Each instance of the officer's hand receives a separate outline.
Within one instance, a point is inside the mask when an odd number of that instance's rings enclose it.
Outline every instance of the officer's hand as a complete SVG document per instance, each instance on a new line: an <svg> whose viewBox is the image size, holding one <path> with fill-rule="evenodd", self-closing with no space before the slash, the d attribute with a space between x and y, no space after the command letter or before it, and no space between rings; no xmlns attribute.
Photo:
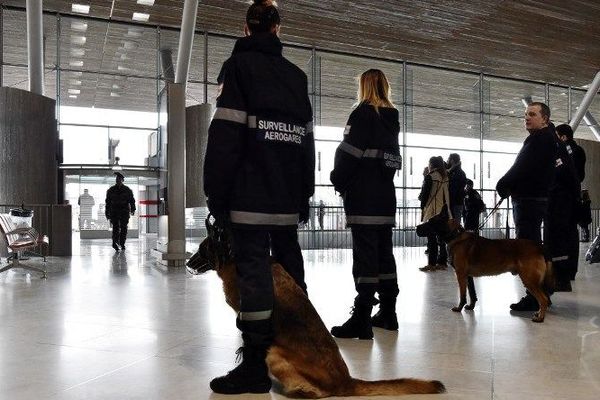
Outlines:
<svg viewBox="0 0 600 400"><path fill-rule="evenodd" d="M135 215L135 211L131 211L130 215L131 213L131 216L134 216Z"/></svg>
<svg viewBox="0 0 600 400"><path fill-rule="evenodd" d="M307 200L301 207L300 211L299 212L299 222L304 224L308 223L309 219L310 208L310 204Z"/></svg>
<svg viewBox="0 0 600 400"><path fill-rule="evenodd" d="M227 212L221 212L217 214L211 212L212 215L215 220L215 224L214 222L215 227L222 229L226 229L230 224L230 220L229 213Z"/></svg>

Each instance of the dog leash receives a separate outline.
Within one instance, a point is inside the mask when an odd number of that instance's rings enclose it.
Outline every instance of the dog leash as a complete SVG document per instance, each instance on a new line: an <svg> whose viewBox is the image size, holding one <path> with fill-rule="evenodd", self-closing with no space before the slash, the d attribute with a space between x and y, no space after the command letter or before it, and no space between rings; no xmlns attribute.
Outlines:
<svg viewBox="0 0 600 400"><path fill-rule="evenodd" d="M479 225L478 230L481 230L485 225L491 216L498 210L504 199L502 197L497 203L490 213L485 217L483 222Z"/></svg>

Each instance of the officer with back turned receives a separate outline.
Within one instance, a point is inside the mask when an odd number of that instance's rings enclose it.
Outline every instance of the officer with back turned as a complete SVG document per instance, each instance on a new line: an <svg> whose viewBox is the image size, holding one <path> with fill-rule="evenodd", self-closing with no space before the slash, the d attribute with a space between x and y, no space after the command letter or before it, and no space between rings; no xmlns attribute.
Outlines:
<svg viewBox="0 0 600 400"><path fill-rule="evenodd" d="M204 188L208 198L208 206L218 225L231 226L232 244L240 294L240 311L237 317L237 326L242 331L243 347L241 364L224 376L213 379L209 385L215 393L232 394L269 392L271 385L265 360L267 351L274 338L273 321L274 289L269 257L269 251L301 288L305 291L303 260L298 241L297 224L309 220L309 200L314 191L314 142L312 128L312 112L308 94L307 77L301 70L282 56L282 45L279 39L280 19L278 10L273 1L255 0L247 11L245 32L247 36L236 41L232 55L223 65L218 81L220 88L216 111L210 126L204 170Z"/></svg>

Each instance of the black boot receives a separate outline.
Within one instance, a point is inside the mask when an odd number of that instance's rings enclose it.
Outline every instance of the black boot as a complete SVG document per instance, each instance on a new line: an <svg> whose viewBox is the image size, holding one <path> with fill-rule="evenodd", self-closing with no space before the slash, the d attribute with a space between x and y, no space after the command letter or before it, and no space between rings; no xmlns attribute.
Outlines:
<svg viewBox="0 0 600 400"><path fill-rule="evenodd" d="M118 252L119 252L119 248L117 244L114 242L113 242L112 246L115 251Z"/></svg>
<svg viewBox="0 0 600 400"><path fill-rule="evenodd" d="M511 310L518 311L539 311L539 305L537 301L534 296L528 292L524 297L522 297L518 303L514 303L510 305Z"/></svg>
<svg viewBox="0 0 600 400"><path fill-rule="evenodd" d="M265 393L269 392L271 388L271 380L268 375L268 369L265 361L267 349L263 347L254 347L246 346L241 348L235 353L243 358L242 362L234 369L230 371L224 376L213 379L210 383L210 387L213 392L221 394Z"/></svg>
<svg viewBox="0 0 600 400"><path fill-rule="evenodd" d="M338 338L356 338L364 340L369 340L373 338L373 334L371 320L372 304L366 304L355 301L355 304L351 312L351 316L342 326L334 326L331 330L332 335Z"/></svg>
<svg viewBox="0 0 600 400"><path fill-rule="evenodd" d="M396 312L396 297L388 297L380 296L380 306L379 310L371 319L372 326L389 330L398 330L398 324Z"/></svg>

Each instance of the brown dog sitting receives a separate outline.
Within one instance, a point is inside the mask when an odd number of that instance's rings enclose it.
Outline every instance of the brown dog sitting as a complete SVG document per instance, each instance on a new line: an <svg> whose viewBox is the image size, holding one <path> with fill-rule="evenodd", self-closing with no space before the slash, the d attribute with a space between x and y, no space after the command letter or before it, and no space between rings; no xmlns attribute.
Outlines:
<svg viewBox="0 0 600 400"><path fill-rule="evenodd" d="M509 271L514 275L519 275L524 285L537 300L540 308L533 316L532 321L537 322L543 322L549 302L547 294L552 292L554 284L551 262L546 262L541 246L532 241L523 239L505 239L493 240L484 238L464 230L458 221L449 218L445 207L443 212L417 227L417 235L421 237L436 234L448 244L448 249L456 275L459 286L460 302L452 311L461 312L464 306L467 310L472 310L477 300L473 277L498 275ZM470 304L465 306L467 285L469 290Z"/></svg>
<svg viewBox="0 0 600 400"><path fill-rule="evenodd" d="M335 342L308 298L280 264L272 262L275 300L273 315L275 333L274 342L269 349L266 360L270 373L282 384L285 395L298 398L320 398L332 396L362 396L442 393L446 390L442 382L413 379L402 379L375 381L365 381L352 378ZM237 284L235 265L231 257L217 254L220 245L210 236L202 242L198 251L188 263L188 271L194 274L199 274L214 269L222 280L226 301L235 311L239 311L240 300Z"/></svg>

